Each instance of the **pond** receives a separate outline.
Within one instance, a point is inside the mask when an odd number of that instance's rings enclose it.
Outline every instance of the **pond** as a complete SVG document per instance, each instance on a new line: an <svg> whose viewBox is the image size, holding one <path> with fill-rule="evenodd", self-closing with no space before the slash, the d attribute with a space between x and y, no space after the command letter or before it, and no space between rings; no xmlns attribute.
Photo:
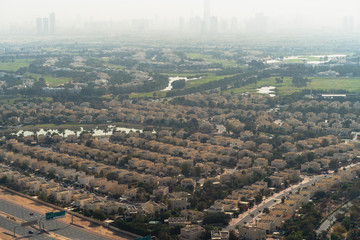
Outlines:
<svg viewBox="0 0 360 240"><path fill-rule="evenodd" d="M175 77L169 77L169 82L167 87L161 90L162 91L168 91L172 90L173 86L172 88L172 83L176 81L183 80L188 81L197 80L201 78L193 78L183 77L177 76Z"/></svg>
<svg viewBox="0 0 360 240"><path fill-rule="evenodd" d="M109 125L106 130L103 128L101 129L97 127L88 129L81 127L80 126L79 130L69 129L40 129L36 131L36 134L39 135L43 134L45 135L48 133L52 134L55 133L59 134L65 137L72 135L80 136L81 133L85 131L88 132L92 133L93 136L110 136L112 135L114 130L129 133L130 131L137 132L135 131L143 132L143 130L139 129L122 127L118 127L113 125ZM34 131L21 130L16 133L13 133L18 136L22 134L25 136L29 136L34 135Z"/></svg>
<svg viewBox="0 0 360 240"><path fill-rule="evenodd" d="M263 87L262 87L258 89L257 88L257 93L263 94L267 94L271 97L275 97L276 95L274 94L274 90L277 88L273 86L265 86Z"/></svg>

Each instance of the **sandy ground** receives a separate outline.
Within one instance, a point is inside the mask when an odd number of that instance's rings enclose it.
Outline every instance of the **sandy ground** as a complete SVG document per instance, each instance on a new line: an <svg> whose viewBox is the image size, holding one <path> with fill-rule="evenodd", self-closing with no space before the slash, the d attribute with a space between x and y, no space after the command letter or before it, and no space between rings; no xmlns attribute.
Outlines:
<svg viewBox="0 0 360 240"><path fill-rule="evenodd" d="M5 229L0 228L0 240L5 240L16 239L11 235L14 234L10 231Z"/></svg>
<svg viewBox="0 0 360 240"><path fill-rule="evenodd" d="M29 199L10 193L0 189L0 199L2 199L16 204L32 211L40 214L45 215L46 212L50 212L54 210L53 208L45 206ZM74 216L73 219L74 219L73 224L78 227L83 231L87 231L100 236L100 232L102 238L114 239L119 240L127 240L133 238L128 238L121 236L114 232L106 228L95 225L88 221L79 218ZM70 225L72 216L68 214L64 217L57 220ZM60 239L66 239L65 237Z"/></svg>

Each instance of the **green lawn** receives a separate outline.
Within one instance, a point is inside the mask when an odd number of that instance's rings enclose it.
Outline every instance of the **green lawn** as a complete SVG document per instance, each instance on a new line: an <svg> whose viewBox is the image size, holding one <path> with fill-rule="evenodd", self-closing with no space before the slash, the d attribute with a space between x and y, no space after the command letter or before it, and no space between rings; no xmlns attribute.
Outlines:
<svg viewBox="0 0 360 240"><path fill-rule="evenodd" d="M24 129L29 128L53 128L60 125L55 124L52 124L50 123L48 124L40 124L32 125L28 125L25 127L24 128Z"/></svg>
<svg viewBox="0 0 360 240"><path fill-rule="evenodd" d="M284 58L283 63L304 63L305 60L301 59L285 59Z"/></svg>
<svg viewBox="0 0 360 240"><path fill-rule="evenodd" d="M190 88L195 87L214 81L220 80L225 78L235 76L233 75L228 75L218 76L211 74L207 74L209 75L203 75L201 79L195 80L190 80L186 82L186 84L185 88ZM156 94L155 98L156 97L162 98L167 96L166 95L167 91L154 91L156 92L138 93L129 94L129 98L143 98L147 97L151 98L155 96L153 95ZM197 74L165 74L164 72L164 75L173 76L177 76L181 77L199 75Z"/></svg>
<svg viewBox="0 0 360 240"><path fill-rule="evenodd" d="M11 71L15 72L16 71L20 68L24 67L28 67L32 59L18 59L13 62L0 62L0 70L7 71Z"/></svg>
<svg viewBox="0 0 360 240"><path fill-rule="evenodd" d="M184 77L197 76L201 76L205 74L203 73L183 73L179 74L175 73L161 73L161 75L165 75L171 77Z"/></svg>
<svg viewBox="0 0 360 240"><path fill-rule="evenodd" d="M196 87L200 85L214 81L217 81L228 77L232 77L236 75L225 75L221 76L211 75L206 75L208 76L204 76L200 79L196 80L191 80L186 82L186 88Z"/></svg>
<svg viewBox="0 0 360 240"><path fill-rule="evenodd" d="M257 93L256 89L261 87L268 86L273 86L277 87L278 94L280 94L280 96L282 92L289 92L289 94L290 94L296 91L296 87L292 87L291 80L291 78L284 78L282 84L276 84L275 76L270 78L263 79L254 84L249 84L243 87L230 89L229 89L223 92L226 93Z"/></svg>
<svg viewBox="0 0 360 240"><path fill-rule="evenodd" d="M14 101L22 100L22 98L8 98L6 99L1 99L0 102L2 104L13 104L16 102Z"/></svg>
<svg viewBox="0 0 360 240"><path fill-rule="evenodd" d="M25 75L27 76L31 76L37 79L41 78L40 77L44 78L46 83L48 83L49 87L55 87L62 84L70 82L73 79L61 77L62 78L55 78L51 76L38 74L30 73L29 73Z"/></svg>
<svg viewBox="0 0 360 240"><path fill-rule="evenodd" d="M298 58L294 59L285 59L284 58L283 63L302 63L312 61L321 61L325 60L320 57L316 56L298 56Z"/></svg>
<svg viewBox="0 0 360 240"><path fill-rule="evenodd" d="M147 97L151 98L154 97L154 93L155 95L155 97L162 98L166 97L166 93L168 92L165 91L159 91L155 92L141 93L130 94L129 97L130 99L135 98L143 98Z"/></svg>
<svg viewBox="0 0 360 240"><path fill-rule="evenodd" d="M324 60L320 57L312 56L305 56L307 62L308 61L319 61Z"/></svg>
<svg viewBox="0 0 360 240"><path fill-rule="evenodd" d="M222 64L223 67L228 68L232 67L236 67L237 65L236 61L233 60L219 59L214 58L210 55L203 54L199 53L186 53L187 57L193 59L202 59L205 61Z"/></svg>
<svg viewBox="0 0 360 240"><path fill-rule="evenodd" d="M312 89L335 90L346 90L352 93L359 93L360 95L360 78L323 78L317 77L319 78L312 78L312 82L311 85Z"/></svg>
<svg viewBox="0 0 360 240"><path fill-rule="evenodd" d="M329 90L327 91L336 90L344 90L348 91L352 93L356 93L360 94L360 78L320 78L322 77L311 78L311 82L305 87L298 88L292 85L292 81L291 78L284 78L282 83L277 84L274 76L270 78L267 78L257 82L257 84L250 84L240 88L229 89L223 92L226 93L246 93L244 92L253 93L257 93L256 89L265 86L276 86L276 93L281 96L282 95L289 95L295 92L300 91L304 89L323 90Z"/></svg>
<svg viewBox="0 0 360 240"><path fill-rule="evenodd" d="M0 98L0 103L3 104L7 103L9 104L13 104L17 101L22 101L26 100L26 98L16 97L15 98L10 96L2 96L4 97ZM40 98L42 102L51 102L54 100L50 97L42 97L44 98Z"/></svg>
<svg viewBox="0 0 360 240"><path fill-rule="evenodd" d="M319 77L311 78L311 82L309 83L307 87L302 87L298 88L292 85L292 78L284 77L282 83L276 83L276 77L269 77L271 78L266 78L259 81L255 84L249 84L241 88L237 88L229 89L222 93L257 93L257 89L266 86L276 86L276 91L275 89L276 94L282 96L287 95L307 89L320 90L344 90L348 91L352 93L356 93L360 94L360 78L323 78ZM213 81L215 81L234 76L234 75L219 76L213 75L203 76L202 79L190 81L186 82L186 88L194 87ZM130 94L129 97L132 98L143 98L147 97L152 98L156 93L156 97L166 97L166 91L157 91L155 92L144 93Z"/></svg>

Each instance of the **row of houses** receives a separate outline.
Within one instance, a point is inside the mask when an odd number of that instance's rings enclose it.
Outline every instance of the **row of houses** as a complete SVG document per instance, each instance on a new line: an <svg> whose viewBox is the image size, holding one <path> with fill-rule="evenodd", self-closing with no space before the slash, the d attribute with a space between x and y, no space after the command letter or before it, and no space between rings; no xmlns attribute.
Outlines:
<svg viewBox="0 0 360 240"><path fill-rule="evenodd" d="M15 143L11 145L15 151L20 151L17 149L23 149L21 150L25 155L27 151L30 151L35 158L18 153L10 152L0 148L0 158L4 161L10 164L26 165L29 168L35 171L39 171L47 174L52 173L60 179L65 179L78 184L88 187L97 188L98 192L107 193L124 194L128 188L128 184L119 184L118 181L110 180L92 175L87 172L65 167L56 163L65 164L68 160L72 165L77 163L80 167L88 161L83 159L73 158L69 156L64 156L61 154L55 153L37 148L32 148L22 144L23 143ZM110 172L114 171L114 168L105 166L99 166L95 170L100 172L106 170ZM53 163L46 160L38 160L40 159L52 159ZM73 159L76 162L72 162Z"/></svg>
<svg viewBox="0 0 360 240"><path fill-rule="evenodd" d="M284 201L275 205L269 209L269 213L261 215L256 221L254 225L243 226L239 228L239 235L246 240L266 240L266 234L274 232L276 230L281 228L286 220L293 217L296 212L296 210L306 203L308 203L317 191L330 191L331 187L338 184L351 181L357 178L357 174L360 170L360 165L355 165L354 167L344 170L339 170L338 173L326 177L316 182L312 185L302 189L295 193L288 195Z"/></svg>

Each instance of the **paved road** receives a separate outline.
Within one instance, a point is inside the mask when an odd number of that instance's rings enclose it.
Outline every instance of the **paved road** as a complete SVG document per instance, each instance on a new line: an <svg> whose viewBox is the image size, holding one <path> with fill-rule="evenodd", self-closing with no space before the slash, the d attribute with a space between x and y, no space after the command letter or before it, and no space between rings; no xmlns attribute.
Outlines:
<svg viewBox="0 0 360 240"><path fill-rule="evenodd" d="M41 233L35 229L31 227L20 227L20 223L17 223L9 219L2 217L0 217L0 225L2 229L5 229L11 231L9 232L13 232L14 228L17 227L16 230L16 235L17 237L21 236L25 238L37 240L54 240L45 233ZM31 229L34 233L35 234L30 234L28 233ZM1 207L1 202L0 205Z"/></svg>
<svg viewBox="0 0 360 240"><path fill-rule="evenodd" d="M295 186L288 188L285 190L280 194L276 195L276 197L271 197L259 205L255 206L254 208L243 214L236 220L236 222L229 225L224 229L228 230L234 229L238 225L245 225L252 221L261 214L264 209L266 208L270 208L274 205L280 202L283 196L287 196L290 192L294 192L298 190L299 188L303 188L312 184L316 181L320 180L320 179L325 177L325 175L317 175L319 176L314 176L309 179L311 180L305 181Z"/></svg>
<svg viewBox="0 0 360 240"><path fill-rule="evenodd" d="M342 213L344 212L343 209L348 209L353 205L353 201L352 201L350 202L349 202L337 210L327 217L324 221L316 231L317 234L319 234L323 231L328 231L329 229L333 224L336 220L336 216L338 213ZM359 197L355 199L359 199L360 197Z"/></svg>
<svg viewBox="0 0 360 240"><path fill-rule="evenodd" d="M97 235L84 231L77 227L72 226L55 220L51 220L49 221L42 221L45 225L45 229L48 231L52 231L55 233L71 239L78 240L84 240L82 239L91 240L100 240L100 233ZM27 221L35 219L44 218L38 214L34 213L33 216L30 216L31 211L25 208L19 207L19 205L13 204L4 200L0 200L0 211L10 214L16 217ZM11 221L6 219L0 219L0 225L4 228L12 231L14 226L4 227L3 226L2 222L6 223L6 221L4 220ZM17 232L18 232L22 235L30 235L26 233L31 229L19 230L25 228L18 228ZM41 236L37 235L32 237L31 239L52 239L50 238L43 238L44 233Z"/></svg>
<svg viewBox="0 0 360 240"><path fill-rule="evenodd" d="M280 201L283 196L287 196L290 192L294 192L298 190L299 188L303 188L312 184L326 177L330 177L335 172L330 172L330 174L325 175L321 175L311 176L309 181L305 181L305 180L300 184L297 185L286 189L280 194L265 201L259 205L255 206L254 208L243 214L234 222L231 223L224 229L229 230L234 229L238 225L245 225L253 220L260 215L264 208L269 208L276 204ZM360 163L357 163L346 166L345 168L348 169L356 165L359 165Z"/></svg>

